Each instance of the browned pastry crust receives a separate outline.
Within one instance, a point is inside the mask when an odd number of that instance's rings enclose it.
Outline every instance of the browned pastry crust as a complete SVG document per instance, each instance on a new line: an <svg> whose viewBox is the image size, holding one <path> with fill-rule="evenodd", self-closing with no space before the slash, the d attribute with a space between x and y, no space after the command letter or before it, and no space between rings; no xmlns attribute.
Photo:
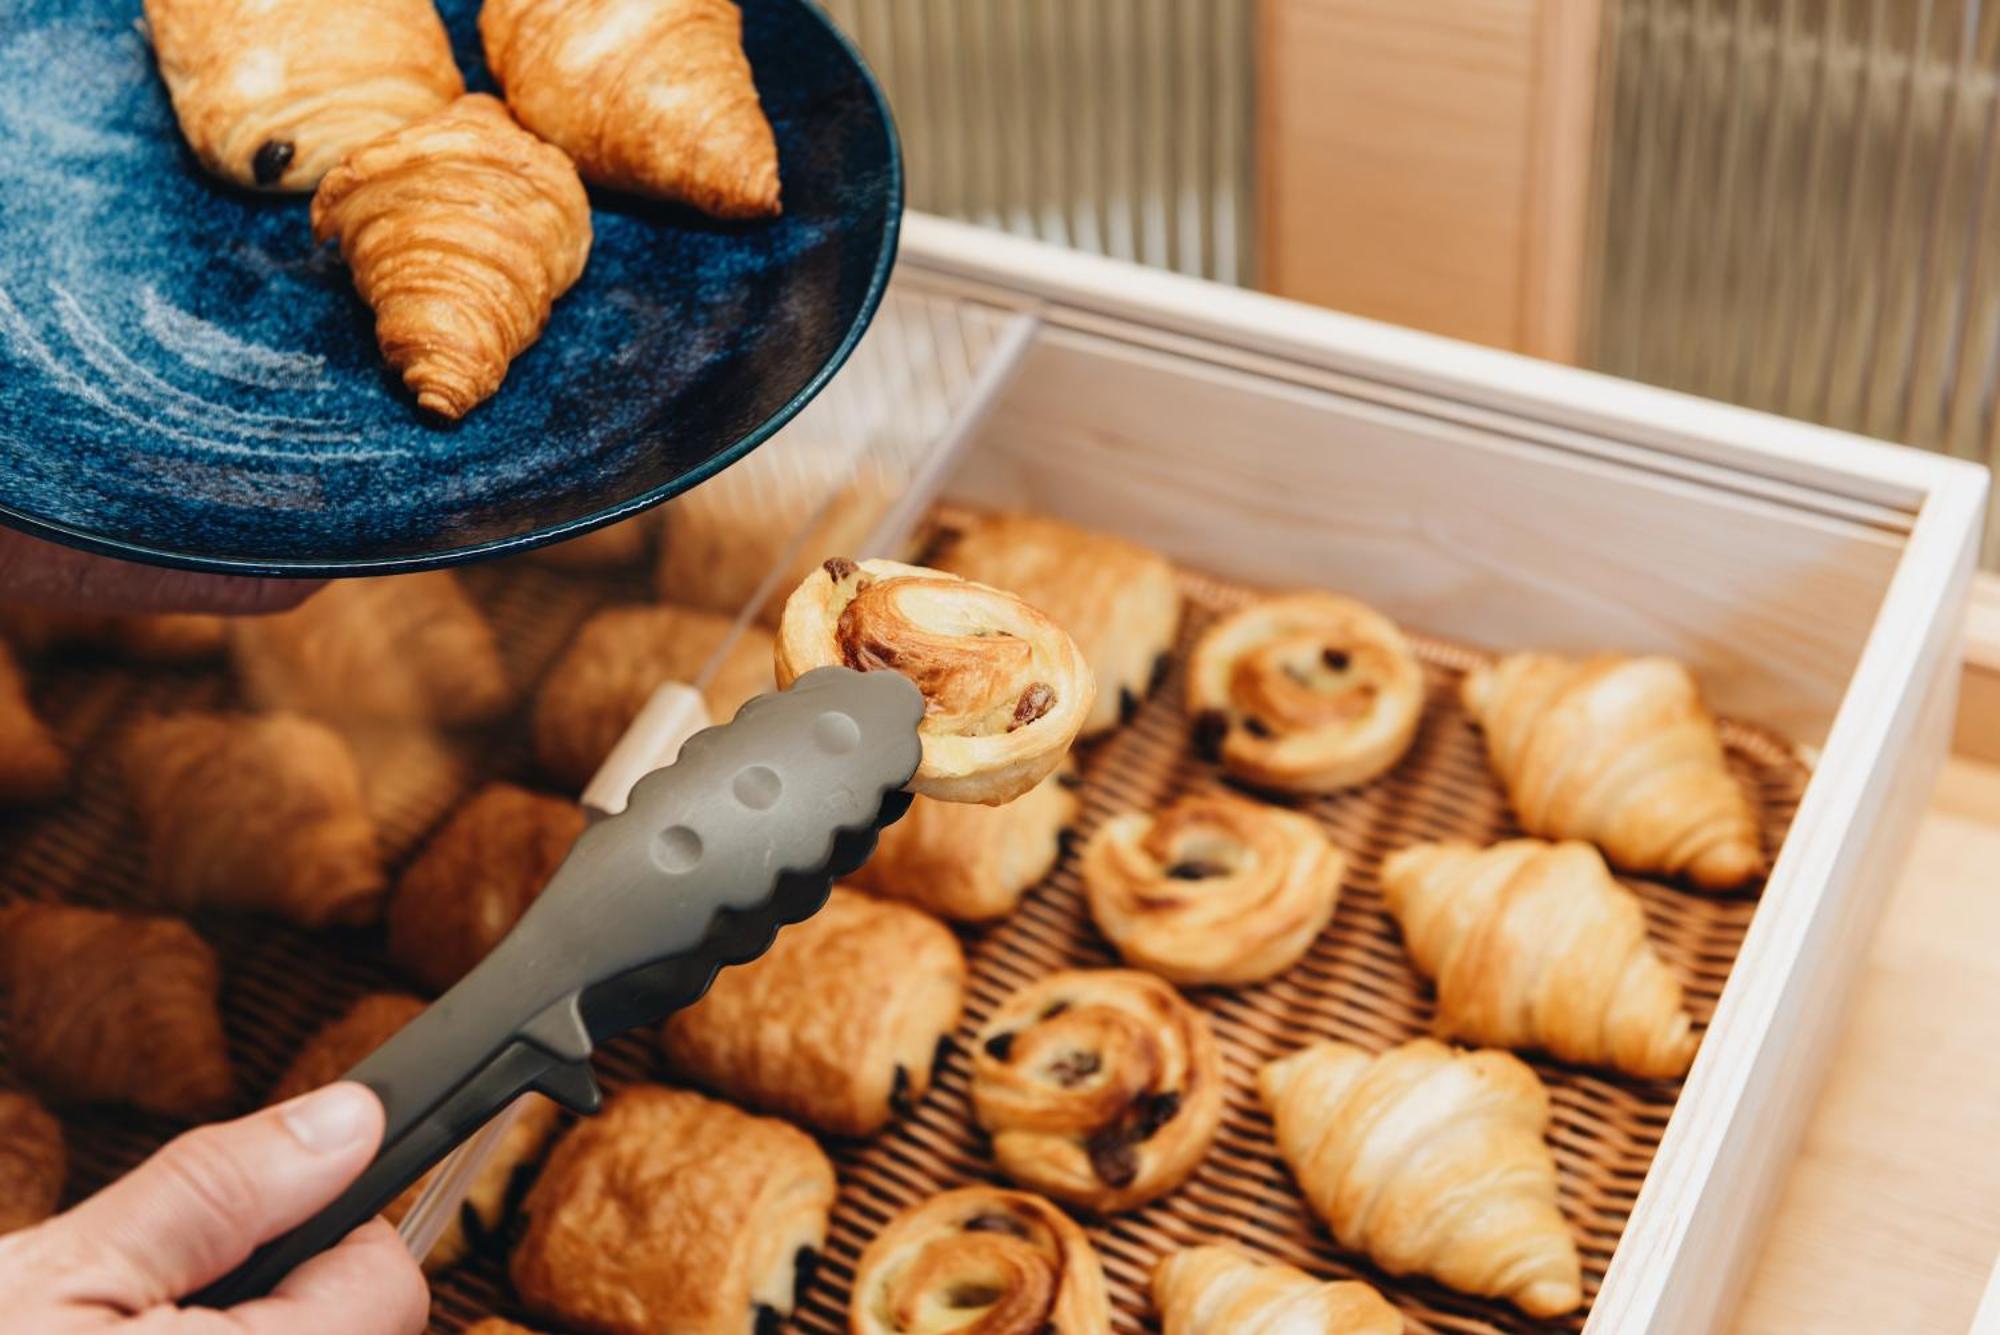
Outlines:
<svg viewBox="0 0 2000 1335"><path fill-rule="evenodd" d="M721 218L765 217L779 213L778 152L743 50L741 13L730 0L486 0L479 23L489 66L523 124L571 155L591 182L685 203Z"/></svg>
<svg viewBox="0 0 2000 1335"><path fill-rule="evenodd" d="M529 1226L512 1256L511 1277L524 1302L569 1329L601 1335L743 1335L763 1320L773 1329L791 1310L822 1249L836 1184L832 1165L810 1137L785 1123L754 1116L687 1091L640 1085L617 1094L599 1115L582 1122L559 1143L525 1203Z"/></svg>
<svg viewBox="0 0 2000 1335"><path fill-rule="evenodd" d="M538 1335L538 1333L512 1322L496 1317L488 1317L467 1328L463 1335Z"/></svg>
<svg viewBox="0 0 2000 1335"><path fill-rule="evenodd" d="M1668 658L1603 655L1578 660L1539 654L1516 654L1468 674L1463 687L1464 704L1484 731L1490 759L1526 832L1553 839L1582 839L1597 844L1613 864L1630 871L1685 877L1704 889L1732 889L1764 873L1757 823L1747 797L1730 772L1715 723L1686 667Z"/></svg>
<svg viewBox="0 0 2000 1335"><path fill-rule="evenodd" d="M1227 1246L1202 1246L1172 1252L1154 1269L1153 1296L1162 1318L1163 1335L1401 1335L1405 1327L1401 1314L1372 1287L1359 1281L1326 1282L1288 1265L1258 1261Z"/></svg>
<svg viewBox="0 0 2000 1335"><path fill-rule="evenodd" d="M183 134L207 170L240 186L278 191L309 192L351 149L448 104L464 90L443 26L430 0L343 0L334 6L312 0L144 0L145 21Z"/></svg>
<svg viewBox="0 0 2000 1335"><path fill-rule="evenodd" d="M67 1173L67 1157L61 1124L33 1098L17 1092L0 1091L0 1235L37 1224L55 1212Z"/></svg>
<svg viewBox="0 0 2000 1335"><path fill-rule="evenodd" d="M1057 1207L1034 1195L985 1185L943 1192L893 1218L862 1253L855 1272L848 1327L854 1335L1104 1335L1110 1330L1110 1308L1100 1261L1084 1232Z"/></svg>
<svg viewBox="0 0 2000 1335"><path fill-rule="evenodd" d="M1394 766L1414 739L1421 719L1425 692L1422 670L1408 642L1393 622L1361 603L1332 593L1302 592L1263 598L1214 623L1204 632L1191 657L1187 677L1187 708L1195 720L1198 746L1214 753L1228 772L1255 786L1283 792L1324 793L1367 782Z"/></svg>
<svg viewBox="0 0 2000 1335"><path fill-rule="evenodd" d="M764 957L722 970L702 1001L669 1017L661 1032L663 1048L674 1069L736 1101L840 1135L869 1135L915 1106L929 1089L941 1041L954 1030L962 1009L966 967L957 939L942 924L918 910L835 886L825 907L802 923L783 929Z"/></svg>
<svg viewBox="0 0 2000 1335"><path fill-rule="evenodd" d="M359 147L326 176L312 200L312 233L321 243L337 237L360 294L375 311L377 343L424 410L456 420L497 391L512 360L540 337L553 305L583 271L592 243L590 212L582 184L567 156L518 127L498 100L478 93Z"/></svg>
<svg viewBox="0 0 2000 1335"><path fill-rule="evenodd" d="M10 1049L15 1069L46 1095L60 1102L117 1102L176 1117L197 1118L219 1113L231 1098L233 1081L217 1004L220 976L215 952L189 927L178 919L133 916L48 904L16 904L0 912L0 980L5 987Z"/></svg>
<svg viewBox="0 0 2000 1335"><path fill-rule="evenodd" d="M0 605L0 633L30 655L67 647L113 652L145 662L172 663L202 661L222 652L227 636L227 621L222 616L190 613L136 614L85 613L17 603Z"/></svg>
<svg viewBox="0 0 2000 1335"><path fill-rule="evenodd" d="M422 999L399 993L372 993L361 996L344 1015L320 1030L301 1048L271 1090L267 1103L277 1104L337 1081L425 1009ZM559 1114L555 1104L537 1094L530 1094L468 1189L464 1203L484 1235L495 1235L505 1221L510 1186L518 1168L532 1160L546 1143ZM473 1246L464 1209L444 1229L422 1264L428 1272L440 1271L464 1259ZM400 1222L433 1176L428 1173L399 1194L381 1213L391 1222Z"/></svg>
<svg viewBox="0 0 2000 1335"><path fill-rule="evenodd" d="M386 886L373 823L365 809L359 775L347 743L324 725L290 714L243 716L186 713L140 720L122 742L121 765L146 842L151 882L161 901L184 912L206 907L267 912L307 926L364 923L377 916Z"/></svg>
<svg viewBox="0 0 2000 1335"><path fill-rule="evenodd" d="M68 784L70 765L67 753L51 731L34 710L25 679L5 641L0 641L0 804L43 801L60 793Z"/></svg>
<svg viewBox="0 0 2000 1335"><path fill-rule="evenodd" d="M973 922L990 921L1012 914L1025 892L1048 874L1060 855L1063 834L1076 818L1079 806L1067 765L1016 800L997 807L914 798L906 815L881 833L874 855L851 879L859 888L914 904L948 919Z"/></svg>
<svg viewBox="0 0 2000 1335"><path fill-rule="evenodd" d="M1186 796L1155 816L1129 812L1100 825L1084 851L1079 867L1093 920L1126 962L1181 984L1242 984L1275 977L1299 961L1334 914L1346 860L1311 817L1225 795Z"/></svg>
<svg viewBox="0 0 2000 1335"><path fill-rule="evenodd" d="M690 683L730 638L732 619L696 609L668 606L635 606L606 609L589 619L539 688L535 702L534 737L536 756L547 773L562 785L581 790L659 686L668 682ZM773 689L770 635L755 627L747 627L728 648L704 694L711 719L728 721L748 698Z"/></svg>
<svg viewBox="0 0 2000 1335"><path fill-rule="evenodd" d="M1181 618L1181 598L1172 566L1164 557L1128 541L1040 516L1004 513L970 517L954 525L931 564L943 571L1013 593L1063 627L1079 647L1098 684L1098 695L1080 733L1084 738L1110 731L1131 714L1163 675Z"/></svg>
<svg viewBox="0 0 2000 1335"><path fill-rule="evenodd" d="M976 1118L992 1138L994 1161L1013 1180L1063 1201L1108 1213L1133 1208L1173 1190L1194 1171L1217 1133L1224 1102L1220 1053L1206 1017L1158 977L1130 970L1080 970L1057 973L1019 991L999 1007L980 1030L974 1050L971 1092Z"/></svg>
<svg viewBox="0 0 2000 1335"><path fill-rule="evenodd" d="M484 787L462 806L404 871L390 901L387 915L389 954L406 973L434 991L444 991L478 963L514 925L544 887L587 822L576 803L527 791L510 784L495 782Z"/></svg>
<svg viewBox="0 0 2000 1335"><path fill-rule="evenodd" d="M1010 594L920 567L879 560L856 562L830 558L798 586L786 603L774 658L780 687L823 665L894 671L910 679L923 692L927 712L921 725L922 761L910 788L921 795L949 801L1001 804L1024 794L1057 768L1091 709L1095 681L1075 644L1057 624Z"/></svg>

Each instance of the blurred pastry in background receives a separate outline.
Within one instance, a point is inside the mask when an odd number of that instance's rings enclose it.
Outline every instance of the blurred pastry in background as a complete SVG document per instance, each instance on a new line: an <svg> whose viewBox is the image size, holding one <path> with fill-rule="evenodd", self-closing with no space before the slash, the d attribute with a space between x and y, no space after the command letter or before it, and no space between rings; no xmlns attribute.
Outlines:
<svg viewBox="0 0 2000 1335"><path fill-rule="evenodd" d="M526 559L549 568L582 573L593 573L637 565L646 554L658 524L658 510L647 510L633 517L592 530L579 536L532 549Z"/></svg>
<svg viewBox="0 0 2000 1335"><path fill-rule="evenodd" d="M997 807L914 798L906 815L880 833L874 854L849 880L859 888L904 901L954 921L983 922L1007 917L1016 909L1025 893L1051 872L1062 850L1064 835L1080 811L1072 766L1067 763L1016 800Z"/></svg>
<svg viewBox="0 0 2000 1335"><path fill-rule="evenodd" d="M957 940L941 923L916 909L835 886L824 909L779 933L769 951L755 961L723 969L701 1001L670 1016L662 1029L662 1046L674 1071L744 1104L789 1117L831 1134L869 1135L915 1107L931 1086L934 1065L962 1010L967 968Z"/></svg>
<svg viewBox="0 0 2000 1335"><path fill-rule="evenodd" d="M528 1306L563 1326L611 1335L740 1335L752 1330L778 1330L809 1281L823 1249L837 1182L832 1165L810 1136L783 1122L750 1114L691 1092L643 1084L617 1093L600 1114L578 1124L557 1145L526 1201L527 1228L511 1259L514 1286Z"/></svg>
<svg viewBox="0 0 2000 1335"><path fill-rule="evenodd" d="M294 714L226 715L191 712L139 720L123 740L118 758L146 843L149 880L160 901L183 912L209 908L268 913L310 927L374 921L387 886L374 826L364 804L360 775L346 741L326 726Z"/></svg>
<svg viewBox="0 0 2000 1335"><path fill-rule="evenodd" d="M591 183L687 204L717 218L742 219L775 216L781 210L777 147L742 46L742 15L732 0L486 0L478 18L488 65L522 124L568 154Z"/></svg>
<svg viewBox="0 0 2000 1335"><path fill-rule="evenodd" d="M206 1118L222 1112L232 1098L233 1080L218 1007L220 973L215 951L183 921L39 903L17 903L0 910L0 985L4 987L12 1068L56 1102L121 1103L181 1119Z"/></svg>
<svg viewBox="0 0 2000 1335"><path fill-rule="evenodd" d="M510 710L516 699L490 625L450 571L334 581L297 608L274 615L237 619L232 625L231 658L246 699L260 708L291 710L342 723L421 723L455 726L488 723Z"/></svg>
<svg viewBox="0 0 2000 1335"><path fill-rule="evenodd" d="M1016 595L1064 628L1079 647L1098 684L1097 697L1079 735L1088 737L1107 732L1130 717L1166 672L1181 617L1181 597L1172 566L1165 558L1133 543L1045 517L1014 513L955 516L938 534L927 562L936 568Z"/></svg>
<svg viewBox="0 0 2000 1335"><path fill-rule="evenodd" d="M855 1267L849 1322L850 1335L935 1335L971 1331L989 1335L1109 1335L1110 1306L1100 1260L1082 1229L1058 1208L1035 1195L989 1186L974 1186L941 1193L896 1215L867 1246Z"/></svg>
<svg viewBox="0 0 2000 1335"><path fill-rule="evenodd" d="M452 1218L422 1262L426 1272L436 1272L462 1261L480 1239L498 1236L510 1204L510 1190L518 1170L532 1161L546 1144L559 1115L555 1103L531 1092L468 1187L462 1207ZM361 996L343 1016L324 1027L303 1045L269 1093L267 1104L278 1104L338 1080L417 1016L427 1004L417 997L398 993L372 993ZM434 1170L406 1188L380 1212L392 1223L399 1223L429 1182Z"/></svg>
<svg viewBox="0 0 2000 1335"><path fill-rule="evenodd" d="M1426 691L1422 669L1407 640L1393 622L1360 602L1331 593L1305 592L1264 597L1211 624L1198 641L1188 665L1186 706L1194 721L1196 748L1246 784L1279 792L1317 794L1365 783L1392 768L1412 744L1422 717Z"/></svg>
<svg viewBox="0 0 2000 1335"><path fill-rule="evenodd" d="M223 616L196 613L124 614L85 613L18 603L0 603L0 634L30 656L61 647L105 651L144 662L175 663L204 661L221 653L227 640L228 622Z"/></svg>
<svg viewBox="0 0 2000 1335"><path fill-rule="evenodd" d="M68 753L36 711L28 692L28 683L6 642L0 639L0 805L45 801L66 789L71 771Z"/></svg>
<svg viewBox="0 0 2000 1335"><path fill-rule="evenodd" d="M403 872L390 899L387 914L389 954L403 971L432 991L444 991L481 961L511 928L539 894L587 822L583 810L571 801L535 793L501 781L484 786L458 809Z"/></svg>
<svg viewBox="0 0 2000 1335"><path fill-rule="evenodd" d="M669 606L634 606L605 609L590 618L543 681L535 698L533 728L535 753L544 770L561 785L581 791L661 683L692 683L705 665L728 643L715 675L703 692L712 721L727 722L747 699L773 689L771 637L757 627L748 627L731 643L732 618L695 609Z"/></svg>
<svg viewBox="0 0 2000 1335"><path fill-rule="evenodd" d="M1406 1327L1401 1314L1370 1285L1357 1281L1324 1281L1288 1265L1258 1261L1227 1246L1202 1246L1171 1252L1154 1270L1153 1295L1166 1335L1400 1335Z"/></svg>
<svg viewBox="0 0 2000 1335"><path fill-rule="evenodd" d="M488 1317L466 1328L463 1335L538 1335L540 1333L498 1317Z"/></svg>
<svg viewBox="0 0 2000 1335"><path fill-rule="evenodd" d="M67 1174L67 1156L61 1124L31 1096L13 1091L0 1091L0 1235L37 1224L55 1212Z"/></svg>

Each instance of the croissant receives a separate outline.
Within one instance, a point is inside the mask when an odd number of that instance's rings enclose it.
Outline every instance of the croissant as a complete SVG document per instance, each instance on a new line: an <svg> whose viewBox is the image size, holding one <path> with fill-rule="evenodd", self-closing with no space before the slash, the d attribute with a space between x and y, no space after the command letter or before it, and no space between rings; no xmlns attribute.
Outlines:
<svg viewBox="0 0 2000 1335"><path fill-rule="evenodd" d="M69 647L112 652L145 662L178 663L203 661L221 652L227 637L228 622L222 616L206 614L107 614L70 611L25 604L0 604L0 632L28 654Z"/></svg>
<svg viewBox="0 0 2000 1335"><path fill-rule="evenodd" d="M423 1261L425 1271L436 1272L462 1261L473 1250L475 1229L480 1236L496 1236L510 1205L509 1196L517 1172L537 1155L548 1139L559 1114L555 1104L540 1095L530 1093L471 1183L460 1211L446 1226ZM279 1104L336 1081L405 1026L426 1007L420 998L396 993L374 993L362 995L345 1014L322 1029L303 1046L271 1090L267 1103ZM381 1212L392 1223L400 1222L425 1189L433 1174L426 1174L395 1197Z"/></svg>
<svg viewBox="0 0 2000 1335"><path fill-rule="evenodd" d="M1202 634L1187 665L1187 708L1195 720L1196 747L1248 784L1281 792L1324 793L1367 782L1391 768L1409 748L1420 723L1425 697L1423 669L1395 623L1359 602L1329 593L1305 592L1265 598L1217 621Z"/></svg>
<svg viewBox="0 0 2000 1335"><path fill-rule="evenodd" d="M955 921L988 922L1012 914L1025 892L1048 874L1060 855L1064 836L1080 808L1072 774L1060 769L1017 800L998 807L946 802L916 796L903 818L884 830L869 861L850 879L859 888L907 902Z"/></svg>
<svg viewBox="0 0 2000 1335"><path fill-rule="evenodd" d="M442 22L429 0L345 0L334 6L311 0L144 0L145 20L182 133L209 172L242 186L275 191L308 192L352 149L445 106L464 91Z"/></svg>
<svg viewBox="0 0 2000 1335"><path fill-rule="evenodd" d="M742 16L731 0L487 0L478 19L488 64L520 122L573 157L592 183L685 203L717 217L736 219L774 216L780 211L776 138L762 110L742 43Z"/></svg>
<svg viewBox="0 0 2000 1335"><path fill-rule="evenodd" d="M232 716L186 713L141 720L124 739L119 759L147 845L147 864L161 901L183 912L205 907L268 912L309 927L370 922L376 915L386 886L373 822L366 810L358 770L346 742L323 725L294 715Z"/></svg>
<svg viewBox="0 0 2000 1335"><path fill-rule="evenodd" d="M944 800L997 805L1021 796L1057 768L1091 710L1095 681L1074 642L1053 622L1012 595L934 571L887 561L831 558L798 586L785 605L774 657L781 689L812 668L831 665L898 672L916 683L926 700L920 768L910 787L918 794Z"/></svg>
<svg viewBox="0 0 2000 1335"><path fill-rule="evenodd" d="M716 670L703 691L708 710L715 721L730 720L746 700L772 689L772 638L758 627L747 627L732 641L732 619L687 607L611 607L590 618L543 682L536 697L533 725L536 756L549 775L568 788L583 788L661 683L692 682L712 660Z"/></svg>
<svg viewBox="0 0 2000 1335"><path fill-rule="evenodd" d="M518 127L498 100L478 93L359 147L326 175L312 201L312 233L322 243L337 236L362 298L375 310L377 343L423 409L454 421L497 391L513 359L539 338L554 302L579 278L590 251L592 235L587 197L568 157Z"/></svg>
<svg viewBox="0 0 2000 1335"><path fill-rule="evenodd" d="M558 1144L524 1205L529 1224L511 1259L512 1279L523 1300L565 1327L605 1335L728 1335L778 1330L809 1282L823 1248L837 1183L832 1165L811 1137L784 1123L756 1116L685 1091L640 1084L617 1094L600 1114L579 1124Z"/></svg>
<svg viewBox="0 0 2000 1335"><path fill-rule="evenodd" d="M433 571L381 578L336 581L291 611L234 622L230 654L247 698L259 708L293 710L332 720L467 725L490 722L508 711L515 699L492 629L451 572Z"/></svg>
<svg viewBox="0 0 2000 1335"><path fill-rule="evenodd" d="M1156 815L1125 813L1102 824L1086 846L1079 864L1091 916L1124 961L1180 984L1241 984L1269 979L1296 964L1334 914L1346 861L1311 817L1227 796L1189 796Z"/></svg>
<svg viewBox="0 0 2000 1335"><path fill-rule="evenodd" d="M0 983L4 983L11 1055L16 1069L45 1093L64 1102L118 1102L174 1117L195 1118L219 1113L231 1098L233 1081L217 1003L220 977L215 951L179 919L141 917L37 903L14 905L0 913Z"/></svg>
<svg viewBox="0 0 2000 1335"><path fill-rule="evenodd" d="M42 801L57 795L67 786L70 769L69 757L53 733L34 711L25 679L5 641L0 641L0 805Z"/></svg>
<svg viewBox="0 0 2000 1335"><path fill-rule="evenodd" d="M1610 1067L1644 1079L1684 1075L1697 1045L1679 983L1650 946L1638 898L1615 881L1594 847L1578 842L1554 844L1522 838L1481 850L1461 841L1414 845L1389 856L1380 870L1387 907L1399 923L1417 968L1438 982L1438 1034L1490 1046L1543 1049L1567 1062Z"/></svg>
<svg viewBox="0 0 2000 1335"><path fill-rule="evenodd" d="M944 1335L948 1332L975 1332L979 1335L1109 1335L1110 1309L1101 1264L1086 1235L1067 1215L1038 1196L986 1186L975 1186L941 1193L895 1217L868 1245L856 1266L849 1322L852 1335Z"/></svg>
<svg viewBox="0 0 2000 1335"><path fill-rule="evenodd" d="M1017 1182L1063 1201L1107 1213L1133 1208L1173 1190L1195 1170L1218 1131L1224 1100L1220 1053L1207 1020L1166 982L1147 974L1124 970L1059 971L1017 992L999 1007L980 1030L973 1058L971 1094L977 1122L991 1135L994 1158L1000 1169Z"/></svg>
<svg viewBox="0 0 2000 1335"><path fill-rule="evenodd" d="M1457 1051L1422 1038L1375 1056L1346 1043L1322 1042L1270 1063L1260 1073L1261 1098L1274 1120L1278 1148L1315 1212L1327 1222L1340 1245L1364 1252L1391 1275L1423 1273L1465 1293L1510 1300L1531 1316L1547 1318L1571 1311L1581 1302L1580 1257L1556 1202L1556 1167L1544 1138L1550 1107L1547 1092L1532 1070L1506 1051Z"/></svg>
<svg viewBox="0 0 2000 1335"><path fill-rule="evenodd" d="M480 962L513 926L545 886L587 824L578 805L498 782L487 785L462 806L404 871L390 901L387 913L389 954L406 973L434 991L444 991Z"/></svg>
<svg viewBox="0 0 2000 1335"><path fill-rule="evenodd" d="M1159 1263L1153 1275L1153 1296L1163 1321L1163 1335L1401 1335L1405 1324L1399 1312L1370 1285L1357 1281L1324 1282L1288 1265L1257 1261L1225 1246L1203 1246L1172 1252Z"/></svg>
<svg viewBox="0 0 2000 1335"><path fill-rule="evenodd" d="M1686 877L1704 889L1729 889L1762 874L1764 866L1756 819L1744 793L1729 772L1717 730L1687 669L1670 658L1599 656L1582 660L1518 653L1467 675L1463 687L1464 704L1484 731L1489 755L1525 831L1550 839L1588 839L1624 870Z"/></svg>
<svg viewBox="0 0 2000 1335"><path fill-rule="evenodd" d="M61 1124L31 1096L9 1091L0 1091L0 1235L31 1226L55 1213L67 1172L67 1157Z"/></svg>

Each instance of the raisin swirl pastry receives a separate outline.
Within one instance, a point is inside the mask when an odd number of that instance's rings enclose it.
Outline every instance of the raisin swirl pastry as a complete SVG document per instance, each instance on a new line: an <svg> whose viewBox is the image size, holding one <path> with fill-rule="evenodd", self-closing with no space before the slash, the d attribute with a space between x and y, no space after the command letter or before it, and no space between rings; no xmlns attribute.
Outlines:
<svg viewBox="0 0 2000 1335"><path fill-rule="evenodd" d="M621 1091L597 1116L584 1120L560 1141L525 1202L528 1226L511 1259L511 1276L522 1299L563 1327L603 1335L733 1335L778 1330L812 1275L824 1243L836 1186L833 1167L811 1137L791 1126L680 1090L644 1084Z"/></svg>
<svg viewBox="0 0 2000 1335"><path fill-rule="evenodd" d="M5 641L0 641L0 805L43 801L60 793L69 783L70 759L53 732L34 710L26 681Z"/></svg>
<svg viewBox="0 0 2000 1335"><path fill-rule="evenodd" d="M1227 1246L1202 1246L1174 1252L1161 1261L1153 1275L1153 1296L1163 1321L1163 1335L1401 1335L1405 1324L1399 1312L1370 1285L1357 1281L1322 1281L1289 1265L1257 1261Z"/></svg>
<svg viewBox="0 0 2000 1335"><path fill-rule="evenodd" d="M442 22L430 0L346 0L330 5L317 0L144 0L145 22L187 144L211 173L242 186L272 191L309 192L350 150L444 107L464 91Z"/></svg>
<svg viewBox="0 0 2000 1335"><path fill-rule="evenodd" d="M1187 708L1195 720L1197 747L1220 761L1227 772L1255 786L1280 792L1324 793L1367 782L1394 766L1412 743L1421 718L1425 693L1422 669L1400 630L1387 618L1355 600L1324 592L1303 592L1263 598L1209 626L1192 653L1187 676Z"/></svg>
<svg viewBox="0 0 2000 1335"><path fill-rule="evenodd" d="M1057 973L1014 994L981 1028L973 1057L971 1092L976 1119L991 1137L996 1164L1014 1181L1063 1201L1107 1213L1133 1208L1173 1190L1193 1172L1217 1133L1224 1102L1220 1053L1207 1019L1161 979L1134 970L1094 970Z"/></svg>
<svg viewBox="0 0 2000 1335"><path fill-rule="evenodd" d="M67 1173L67 1153L60 1123L32 1097L14 1091L0 1091L0 1235L37 1224L55 1212Z"/></svg>
<svg viewBox="0 0 2000 1335"><path fill-rule="evenodd" d="M906 815L881 833L873 856L851 879L861 889L908 902L955 921L989 922L1012 914L1026 891L1047 876L1062 852L1063 840L1081 805L1072 787L1074 777L1065 766L1012 802L996 807L914 798Z"/></svg>
<svg viewBox="0 0 2000 1335"><path fill-rule="evenodd" d="M856 1267L849 1324L852 1335L965 1335L1105 1335L1110 1329L1109 1301L1100 1262L1083 1231L1059 1209L1034 1194L977 1186L944 1192L896 1216L865 1249Z"/></svg>
<svg viewBox="0 0 2000 1335"><path fill-rule="evenodd" d="M1241 984L1272 978L1298 961L1334 914L1346 861L1312 818L1230 796L1187 796L1156 815L1126 813L1101 825L1084 850L1080 868L1092 918L1126 962L1181 984Z"/></svg>
<svg viewBox="0 0 2000 1335"><path fill-rule="evenodd" d="M1075 644L1058 625L1010 594L921 567L880 560L860 562L833 557L804 580L786 601L774 656L781 689L812 668L827 666L896 671L912 680L926 697L926 716L921 726L922 760L911 790L936 799L998 805L1023 795L1057 768L1087 717L1094 699L1095 681Z"/></svg>

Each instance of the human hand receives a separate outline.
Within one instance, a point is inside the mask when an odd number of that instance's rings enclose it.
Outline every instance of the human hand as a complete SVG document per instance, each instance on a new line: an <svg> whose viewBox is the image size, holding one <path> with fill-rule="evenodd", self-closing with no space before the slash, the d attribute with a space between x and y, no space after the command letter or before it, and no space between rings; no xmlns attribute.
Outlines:
<svg viewBox="0 0 2000 1335"><path fill-rule="evenodd" d="M321 587L320 581L215 575L128 562L37 539L15 530L0 528L0 598L83 612L118 613L198 612L246 615L277 611L294 606Z"/></svg>
<svg viewBox="0 0 2000 1335"><path fill-rule="evenodd" d="M393 1230L379 1218L292 1272L270 1296L223 1311L177 1308L175 1302L238 1267L256 1246L301 1223L333 1200L369 1163L383 1133L383 1107L366 1087L344 1081L239 1120L202 1127L178 1137L129 1174L69 1211L0 1240L0 1332L39 1335L103 1332L132 1335L414 1335L427 1324L429 1297L420 1270Z"/></svg>

